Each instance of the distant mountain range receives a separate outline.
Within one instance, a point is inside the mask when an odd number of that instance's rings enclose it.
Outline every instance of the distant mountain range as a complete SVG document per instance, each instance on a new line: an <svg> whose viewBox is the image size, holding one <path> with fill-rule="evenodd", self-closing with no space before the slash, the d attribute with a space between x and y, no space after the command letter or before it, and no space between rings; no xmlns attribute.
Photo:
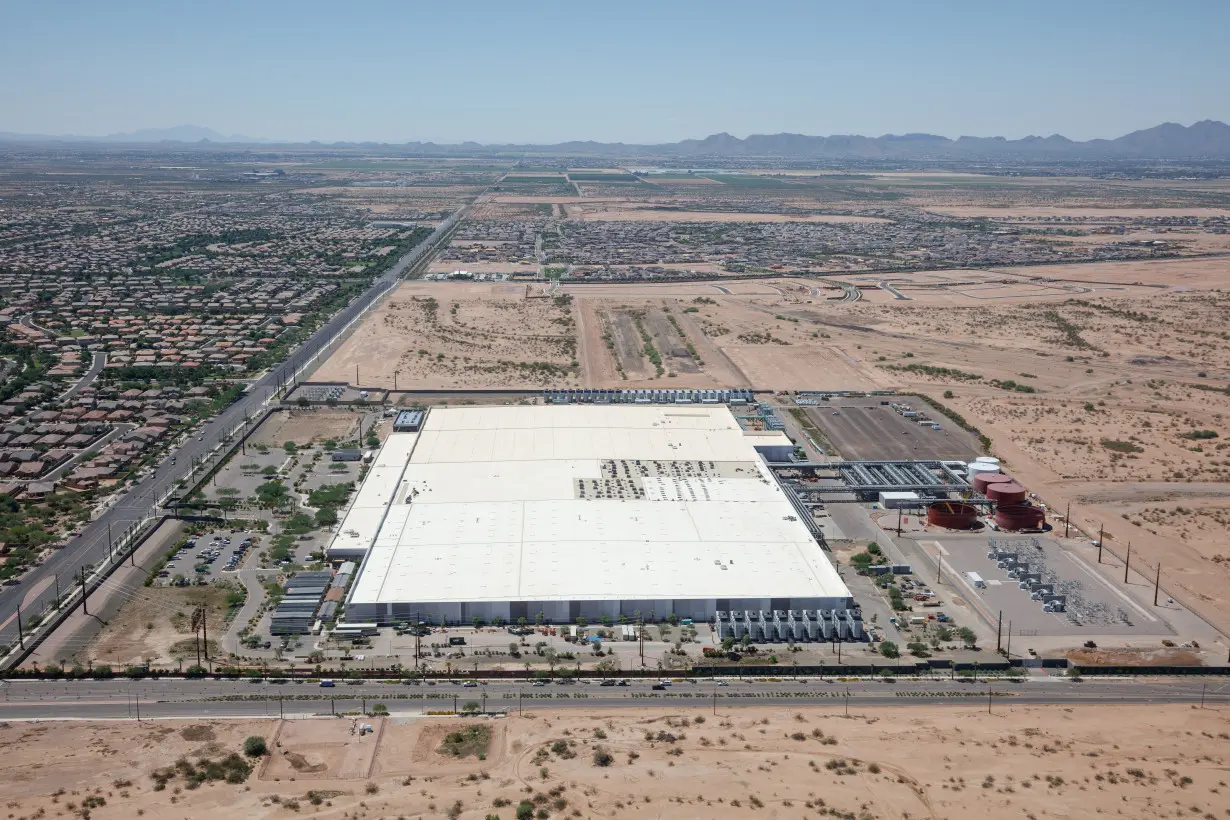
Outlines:
<svg viewBox="0 0 1230 820"><path fill-rule="evenodd" d="M239 143L243 144L262 143L267 140L236 134L228 136L208 128L191 125L182 125L169 128L157 129L143 129L127 133L118 133L102 136L50 135L0 132L0 140L31 142L76 142L138 144L169 142L193 143L204 141L220 143Z"/></svg>
<svg viewBox="0 0 1230 820"><path fill-rule="evenodd" d="M929 134L915 133L869 137L854 135L814 136L795 134L752 135L743 140L726 133L672 143L647 145L577 141L549 145L409 142L395 145L368 142L310 143L313 147L392 147L415 153L476 155L499 153L575 154L632 157L768 157L834 159L1032 159L1036 160L1129 159L1230 159L1230 126L1220 121L1205 120L1189 126L1167 123L1107 140L1074 141L1057 134L1046 137L1031 136L1020 139L962 136L955 139ZM31 142L74 142L124 144L179 143L297 145L236 135L226 136L207 128L188 125L164 129L150 129L101 137L55 136L0 132L0 140Z"/></svg>

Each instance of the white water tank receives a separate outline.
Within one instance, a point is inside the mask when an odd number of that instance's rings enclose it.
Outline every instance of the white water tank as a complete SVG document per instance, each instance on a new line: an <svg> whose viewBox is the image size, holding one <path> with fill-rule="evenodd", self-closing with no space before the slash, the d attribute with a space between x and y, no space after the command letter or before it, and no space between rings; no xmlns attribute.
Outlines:
<svg viewBox="0 0 1230 820"><path fill-rule="evenodd" d="M992 473L999 472L999 465L997 459L994 463L988 463L980 461L970 462L967 466L967 480L972 484L974 477L981 473Z"/></svg>

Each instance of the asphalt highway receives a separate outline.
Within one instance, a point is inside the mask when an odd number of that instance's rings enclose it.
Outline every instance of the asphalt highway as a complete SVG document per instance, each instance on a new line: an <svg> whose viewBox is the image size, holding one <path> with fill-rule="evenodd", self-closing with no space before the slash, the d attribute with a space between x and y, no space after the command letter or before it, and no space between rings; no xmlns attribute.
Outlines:
<svg viewBox="0 0 1230 820"><path fill-rule="evenodd" d="M8 681L0 683L0 720L61 719L136 719L138 709L143 719L163 718L327 715L363 712L380 702L393 714L420 714L426 711L448 711L475 700L486 712L538 708L608 708L686 707L725 710L742 707L822 705L846 707L930 705L965 705L978 710L1016 705L1110 705L1189 704L1221 709L1230 703L1230 681L1220 679L1071 681L1061 678L965 682L958 680L845 681L799 678L774 681L698 680L673 683L660 692L650 688L658 681L637 679L625 687L599 686L599 682L535 685L527 682L491 681L472 687L441 681L434 685L367 682L325 688L314 682L207 680Z"/></svg>
<svg viewBox="0 0 1230 820"><path fill-rule="evenodd" d="M117 498L61 550L52 554L42 565L34 568L15 586L0 587L0 647L18 642L17 608L29 606L58 583L62 593L79 580L82 567L95 566L106 559L112 544L128 528L158 514L157 503L163 500L175 482L189 474L194 460L203 460L249 417L258 416L266 402L303 370L314 364L313 357L332 343L358 315L391 290L407 269L426 260L468 210L468 204L439 226L434 233L409 252L360 295L335 314L285 359L254 381L240 399L185 438L179 445L169 451L157 468Z"/></svg>

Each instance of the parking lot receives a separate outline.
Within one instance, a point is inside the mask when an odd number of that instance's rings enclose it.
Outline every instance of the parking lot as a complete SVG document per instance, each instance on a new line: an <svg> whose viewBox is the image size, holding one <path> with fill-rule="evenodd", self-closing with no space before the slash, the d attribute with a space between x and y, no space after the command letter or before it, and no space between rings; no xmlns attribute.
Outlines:
<svg viewBox="0 0 1230 820"><path fill-rule="evenodd" d="M260 534L247 531L221 529L191 537L170 559L160 575L164 583L174 583L181 575L185 584L198 580L209 582L226 577L222 574L240 568L260 544Z"/></svg>
<svg viewBox="0 0 1230 820"><path fill-rule="evenodd" d="M893 402L910 404L914 411L930 416L942 429L936 430L918 423L915 419L903 417L890 406L881 404L881 399L853 398L835 398L804 408L807 415L822 431L840 455L846 460L952 460L971 461L980 454L976 437L929 408L924 402L912 397L897 397Z"/></svg>
<svg viewBox="0 0 1230 820"><path fill-rule="evenodd" d="M1002 538L999 543L1009 545L1028 560L1031 567L1039 570L1049 589L1066 596L1065 612L1045 612L1041 600L1036 600L988 556L988 536L948 536L936 540L919 540L919 546L931 556L938 551L943 561L945 584L971 603L988 623L995 625L1002 610L1005 627L1011 620L1014 634L1025 637L1101 635L1143 636L1148 635L1169 636L1175 633L1165 620L1121 590L1077 555L1049 537ZM976 572L986 586L978 587L969 575Z"/></svg>

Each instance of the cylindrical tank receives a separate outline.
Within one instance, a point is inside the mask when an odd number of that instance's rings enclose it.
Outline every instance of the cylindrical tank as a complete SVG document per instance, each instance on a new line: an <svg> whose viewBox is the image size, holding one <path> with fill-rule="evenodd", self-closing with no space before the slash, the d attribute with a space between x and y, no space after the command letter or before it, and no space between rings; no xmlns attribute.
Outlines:
<svg viewBox="0 0 1230 820"><path fill-rule="evenodd" d="M1041 509L1030 505L1022 504L1005 504L998 507L995 514L995 520L1000 529L1010 531L1021 530L1042 529L1045 524L1045 516Z"/></svg>
<svg viewBox="0 0 1230 820"><path fill-rule="evenodd" d="M990 484L985 491L987 497L996 501L998 506L1019 504L1027 498L1027 489L1016 483L1010 481Z"/></svg>
<svg viewBox="0 0 1230 820"><path fill-rule="evenodd" d="M950 529L971 529L978 523L978 511L974 506L960 502L948 501L941 501L928 507L927 514L928 522L933 525Z"/></svg>
<svg viewBox="0 0 1230 820"><path fill-rule="evenodd" d="M975 461L967 464L967 479L972 482L977 475L988 473L999 473L998 465L987 464Z"/></svg>
<svg viewBox="0 0 1230 820"><path fill-rule="evenodd" d="M989 485L999 483L1010 482L1011 478L1005 474L997 471L995 472L981 472L975 475L972 480L973 487L976 492L985 493Z"/></svg>

